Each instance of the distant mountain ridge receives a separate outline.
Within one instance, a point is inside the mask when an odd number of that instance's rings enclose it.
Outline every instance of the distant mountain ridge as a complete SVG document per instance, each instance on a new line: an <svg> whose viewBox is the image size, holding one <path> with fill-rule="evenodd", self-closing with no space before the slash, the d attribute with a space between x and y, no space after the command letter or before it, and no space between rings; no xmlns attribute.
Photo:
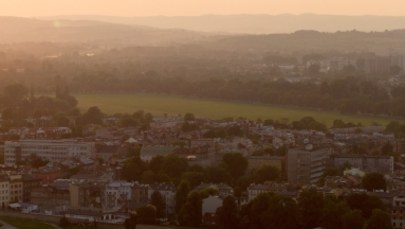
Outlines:
<svg viewBox="0 0 405 229"><path fill-rule="evenodd" d="M186 16L172 17L166 16L144 17L126 17L73 15L69 16L59 16L48 18L52 19L87 20L91 20L127 24L132 24L148 26L164 29L182 29L206 32L241 33L263 34L276 33L289 33L301 30L315 30L325 32L347 31L351 30L370 31L379 31L405 29L405 17L383 16L371 16L373 15L357 16L323 15L309 14L296 15L284 14L282 15L216 15Z"/></svg>
<svg viewBox="0 0 405 229"><path fill-rule="evenodd" d="M67 42L84 43L89 42L97 44L106 44L143 45L161 45L177 43L185 43L204 40L207 34L200 33L182 30L166 29L158 29L145 26L129 25L106 22L87 20L48 20L28 18L12 17L0 17L0 43L42 42Z"/></svg>

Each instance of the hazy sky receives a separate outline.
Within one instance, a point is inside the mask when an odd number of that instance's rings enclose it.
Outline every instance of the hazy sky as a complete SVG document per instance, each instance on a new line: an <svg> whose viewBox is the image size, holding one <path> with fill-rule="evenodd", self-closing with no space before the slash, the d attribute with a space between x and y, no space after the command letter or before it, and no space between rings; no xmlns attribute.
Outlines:
<svg viewBox="0 0 405 229"><path fill-rule="evenodd" d="M386 15L405 16L405 0L0 0L0 16L26 16L30 17L60 15L69 15L73 14L88 15L140 16L149 16L162 15L173 16L215 14L281 14L285 13L298 14L306 13L329 14L352 15Z"/></svg>

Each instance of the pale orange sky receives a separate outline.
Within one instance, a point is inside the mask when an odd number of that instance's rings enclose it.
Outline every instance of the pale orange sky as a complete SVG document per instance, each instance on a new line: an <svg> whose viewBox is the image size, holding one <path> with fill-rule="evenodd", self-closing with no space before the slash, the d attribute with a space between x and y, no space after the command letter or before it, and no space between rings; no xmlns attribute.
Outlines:
<svg viewBox="0 0 405 229"><path fill-rule="evenodd" d="M154 16L159 15L176 16L211 14L281 14L285 13L296 14L308 13L325 14L354 15L382 15L405 16L405 0L0 0L0 16L19 16L32 17L62 15L100 15L123 16Z"/></svg>

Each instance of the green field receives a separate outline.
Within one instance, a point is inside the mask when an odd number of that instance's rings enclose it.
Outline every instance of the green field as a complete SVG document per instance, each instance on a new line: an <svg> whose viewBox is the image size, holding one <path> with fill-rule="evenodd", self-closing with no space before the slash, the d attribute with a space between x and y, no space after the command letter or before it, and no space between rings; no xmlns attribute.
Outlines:
<svg viewBox="0 0 405 229"><path fill-rule="evenodd" d="M78 99L80 109L84 110L92 106L97 106L105 113L111 114L118 113L132 113L139 110L143 110L151 113L155 116L163 116L165 113L171 115L183 115L189 111L199 117L213 118L216 119L228 117L244 117L250 119L269 119L279 120L286 119L289 121L294 121L306 116L311 116L320 121L330 126L335 119L341 119L347 122L359 123L360 122L364 125L368 125L373 123L386 124L393 120L391 119L377 117L350 115L345 115L333 112L317 111L307 109L284 107L243 103L216 101L217 100L197 99L187 98L175 96L136 94L77 94L74 96Z"/></svg>

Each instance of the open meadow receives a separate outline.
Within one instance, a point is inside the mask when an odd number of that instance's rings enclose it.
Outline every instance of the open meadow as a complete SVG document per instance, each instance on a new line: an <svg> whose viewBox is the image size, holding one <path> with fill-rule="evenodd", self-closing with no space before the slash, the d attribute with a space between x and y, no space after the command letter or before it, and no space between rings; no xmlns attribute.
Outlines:
<svg viewBox="0 0 405 229"><path fill-rule="evenodd" d="M173 115L183 115L189 111L199 117L213 118L218 119L228 117L244 117L250 119L269 119L294 121L306 116L312 116L317 120L331 126L335 119L340 119L346 122L361 123L364 125L368 125L376 123L384 125L393 120L388 118L353 115L347 115L334 112L319 111L300 108L284 107L268 105L231 102L220 101L216 100L188 98L176 96L141 94L77 94L74 96L78 99L80 109L84 110L92 106L97 106L105 113L111 114L118 113L132 113L141 110L152 113L155 116L163 116L164 114Z"/></svg>

